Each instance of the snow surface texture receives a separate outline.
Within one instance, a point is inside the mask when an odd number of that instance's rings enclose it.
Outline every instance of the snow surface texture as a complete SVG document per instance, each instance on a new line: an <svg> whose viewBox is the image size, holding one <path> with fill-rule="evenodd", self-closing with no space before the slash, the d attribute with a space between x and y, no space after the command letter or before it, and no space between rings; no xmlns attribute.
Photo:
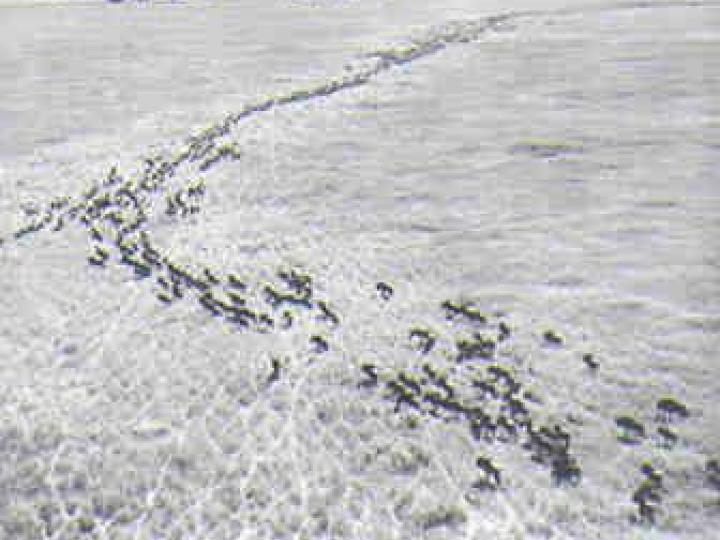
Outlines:
<svg viewBox="0 0 720 540"><path fill-rule="evenodd" d="M567 538L710 539L720 523L720 379L716 364L720 315L718 167L719 9L708 2L628 2L601 6L577 2L541 10L529 2L505 12L457 1L417 9L414 2L270 2L262 6L77 3L0 8L5 39L0 70L18 74L16 86L5 81L0 154L0 288L0 538L107 539L372 538ZM208 122L185 138L183 129Z"/></svg>

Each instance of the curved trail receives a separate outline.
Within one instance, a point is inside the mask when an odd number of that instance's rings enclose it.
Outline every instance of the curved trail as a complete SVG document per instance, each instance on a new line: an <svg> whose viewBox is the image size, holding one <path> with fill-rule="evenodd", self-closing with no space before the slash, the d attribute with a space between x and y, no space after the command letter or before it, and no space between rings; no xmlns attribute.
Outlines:
<svg viewBox="0 0 720 540"><path fill-rule="evenodd" d="M345 324L345 315L335 311L331 301L315 296L313 277L296 268L280 268L272 282L250 283L239 274L222 274L210 267L179 261L156 245L151 231L161 217L176 220L201 212L208 187L204 174L227 161L243 159L243 149L233 142L233 130L246 119L287 105L325 98L368 83L381 74L441 52L448 47L478 41L489 32L502 31L510 24L533 18L629 9L706 5L700 2L625 2L593 8L511 12L470 21L449 22L396 46L376 50L355 62L349 72L315 85L258 100L187 139L183 147L172 155L147 157L139 173L126 178L116 167L77 198L58 197L48 203L38 217L13 233L15 242L42 231L59 231L72 222L84 225L94 245L87 262L99 269L122 265L139 280L150 282L158 301L167 305L189 299L197 303L208 315L235 330L267 333L287 330L306 318L319 322L323 330L306 337L314 358L334 349L332 334ZM489 314L468 303L449 299L438 308L450 329L438 330L421 325L399 331L398 337L418 354L415 367L398 371L366 363L354 366L358 399L380 395L399 423L406 422L409 430L434 423L460 426L469 434L479 454L468 458L473 475L458 484L440 461L432 464L470 505L480 505L493 494L506 495L508 481L491 444L501 445L499 461L523 460L542 469L554 487L571 490L592 477L577 457L575 443L584 430L570 423L546 423L541 396L535 395L532 383L534 375L514 359L511 344L515 333L502 314ZM674 425L685 421L682 403L657 401L658 419L648 427L628 415L615 418L618 439L629 446L652 440L659 446L674 447ZM625 498L632 500L637 522L651 525L661 513L666 488L649 469ZM452 508L418 517L422 532L455 527L467 518ZM429 457L409 452L395 464L401 471L425 467ZM564 337L544 328L539 348L563 348ZM137 534L153 517L154 508L138 510L134 523ZM200 512L201 505L217 496L211 485L187 512ZM170 459L165 461L148 505L162 491ZM378 302L392 301L392 286L378 282ZM250 462L244 486L249 486L261 464L257 459ZM271 448L281 450L291 428L285 425ZM279 359L274 374L281 378L286 366ZM594 371L592 353L582 360ZM62 528L46 534L64 539ZM293 411L300 391L293 387ZM269 389L277 378L269 374L266 384ZM113 527L114 516L104 526Z"/></svg>
<svg viewBox="0 0 720 540"><path fill-rule="evenodd" d="M351 88L365 85L382 73L438 53L449 46L474 42L489 32L502 31L510 23L542 17L678 6L691 7L708 5L698 1L670 2L627 1L608 6L600 5L592 7L513 11L472 20L454 21L430 29L420 36L395 46L376 50L353 64L346 73L315 85L264 98L248 105L187 139L185 145L172 156L155 156L144 159L144 172L126 180L114 166L104 180L94 182L77 201L65 195L56 197L34 218L12 234L15 240L49 228L55 231L62 229L68 221L79 221L89 228L97 221L109 221L114 230L112 241L123 253L122 242L138 245L138 232L143 231L147 242L147 225L151 218L153 200L165 196L167 203L166 214L185 214L198 212L200 208L197 200L204 195L204 181L195 179L226 159L242 159L242 150L230 141L220 145L220 140L229 136L234 128L244 120L279 107L328 97ZM104 211L114 206L130 212L130 216ZM0 246L7 240L0 236ZM182 181L182 176L191 180Z"/></svg>
<svg viewBox="0 0 720 540"><path fill-rule="evenodd" d="M430 29L422 35L397 46L380 49L370 53L350 67L350 72L330 79L320 84L298 89L261 99L226 117L187 139L184 147L171 157L159 156L145 160L147 167L143 178L123 184L122 188L141 192L156 191L183 165L198 162L198 172L205 172L226 157L240 158L240 150L233 151L231 146L218 147L217 140L230 134L231 130L243 120L278 107L328 97L339 92L367 84L377 76L394 68L417 61L440 52L448 46L475 42L488 32L501 31L510 23L530 18L610 12L627 10L678 7L701 7L709 4L699 1L659 2L629 1L609 5L598 5L593 7L514 11L494 15L475 20L453 21ZM56 219L67 217L74 218L78 210L78 204L65 212L55 212L71 203L67 196L60 196L45 208L44 215L14 232L15 238L44 229ZM109 193L108 187L115 185L124 179L116 177L117 172L114 168L104 182L95 182L85 195L85 199ZM152 173L152 187L148 187L148 173Z"/></svg>
<svg viewBox="0 0 720 540"><path fill-rule="evenodd" d="M85 225L95 245L88 262L102 267L114 259L132 269L138 278L156 276L161 286L159 300L168 303L181 298L184 288L196 292L200 303L216 316L222 314L242 326L263 329L271 322L269 314L264 312L252 313L212 296L211 292L218 280L208 268L191 268L160 252L149 233L160 209L168 216L182 217L200 212L207 187L203 175L225 161L242 159L243 151L232 139L233 129L247 119L280 107L324 98L368 83L381 74L441 52L446 48L474 42L491 32L505 30L509 24L533 18L660 7L701 6L701 2L653 2L632 1L606 6L506 12L474 20L452 21L430 29L404 43L370 52L353 64L345 73L315 85L260 99L187 139L185 144L171 156L157 155L143 159L139 174L126 178L113 166L106 179L94 182L78 199L59 195L25 225L12 233L15 240L44 230L59 231L72 221ZM285 302L312 307L300 298L280 298L274 290L256 291L257 296L275 296L270 303L276 306ZM233 289L231 285L220 292L224 296Z"/></svg>

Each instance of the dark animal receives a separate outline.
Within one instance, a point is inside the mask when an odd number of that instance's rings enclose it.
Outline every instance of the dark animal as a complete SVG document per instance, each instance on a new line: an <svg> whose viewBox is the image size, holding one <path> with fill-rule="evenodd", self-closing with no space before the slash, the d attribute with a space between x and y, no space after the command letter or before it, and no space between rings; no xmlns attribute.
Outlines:
<svg viewBox="0 0 720 540"><path fill-rule="evenodd" d="M376 289L379 295L382 299L387 301L393 296L394 292L392 287L386 283L382 282L378 282L376 285Z"/></svg>

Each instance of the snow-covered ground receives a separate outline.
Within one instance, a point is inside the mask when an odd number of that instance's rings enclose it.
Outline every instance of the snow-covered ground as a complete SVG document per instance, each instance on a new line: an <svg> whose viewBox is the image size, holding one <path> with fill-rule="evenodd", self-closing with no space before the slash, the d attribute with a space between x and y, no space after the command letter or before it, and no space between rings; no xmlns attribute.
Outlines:
<svg viewBox="0 0 720 540"><path fill-rule="evenodd" d="M712 539L720 522L720 338L720 7L716 2L441 1L94 2L2 2L0 9L0 539L455 539Z"/></svg>

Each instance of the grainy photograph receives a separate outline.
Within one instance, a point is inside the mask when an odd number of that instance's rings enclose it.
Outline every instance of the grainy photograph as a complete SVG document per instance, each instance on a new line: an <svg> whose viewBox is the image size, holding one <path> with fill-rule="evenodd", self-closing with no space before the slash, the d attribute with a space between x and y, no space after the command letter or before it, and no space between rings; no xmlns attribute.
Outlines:
<svg viewBox="0 0 720 540"><path fill-rule="evenodd" d="M709 0L0 0L0 540L713 540L720 526L720 3Z"/></svg>

